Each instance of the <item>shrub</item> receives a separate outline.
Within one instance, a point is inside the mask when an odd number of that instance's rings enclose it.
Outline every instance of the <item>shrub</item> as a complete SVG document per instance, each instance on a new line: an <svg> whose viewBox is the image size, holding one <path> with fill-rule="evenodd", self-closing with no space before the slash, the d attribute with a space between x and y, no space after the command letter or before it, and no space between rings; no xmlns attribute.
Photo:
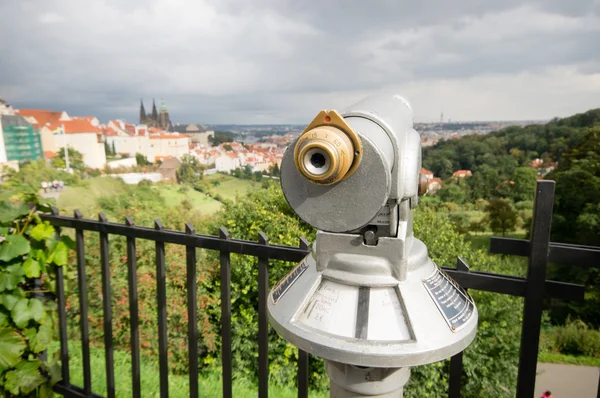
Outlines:
<svg viewBox="0 0 600 398"><path fill-rule="evenodd" d="M555 346L558 351L564 354L575 355L582 355L596 357L600 357L600 331L589 328L587 324L580 320L573 321L569 318L564 326L556 327L554 331Z"/></svg>

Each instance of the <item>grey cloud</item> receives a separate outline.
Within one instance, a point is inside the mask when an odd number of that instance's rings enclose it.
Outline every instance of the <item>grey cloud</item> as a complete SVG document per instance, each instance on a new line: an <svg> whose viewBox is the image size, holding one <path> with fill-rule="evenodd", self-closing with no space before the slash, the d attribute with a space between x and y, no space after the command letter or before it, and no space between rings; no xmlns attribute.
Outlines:
<svg viewBox="0 0 600 398"><path fill-rule="evenodd" d="M304 122L316 108L391 87L408 90L419 98L418 89L444 99L442 81L466 82L455 86L459 91L474 79L481 78L505 91L507 75L515 81L520 74L532 73L547 79L557 79L556 73L566 67L595 80L599 65L600 19L598 1L580 1L480 2L471 0L418 2L339 0L334 1L224 0L173 2L166 0L134 0L126 1L33 0L0 3L0 33L5 39L0 44L0 95L16 105L65 109L71 113L95 114L103 119L119 117L135 120L139 98L165 97L175 120L215 122ZM420 115L438 115L441 107L424 101ZM494 116L493 112L468 115L472 104L464 103L461 112L471 119ZM498 103L498 116L524 111L503 103ZM551 106L540 100L530 114L542 114ZM577 95L575 79L571 89L563 87L565 97ZM510 89L517 90L528 83L520 81ZM473 97L466 90L456 96Z"/></svg>

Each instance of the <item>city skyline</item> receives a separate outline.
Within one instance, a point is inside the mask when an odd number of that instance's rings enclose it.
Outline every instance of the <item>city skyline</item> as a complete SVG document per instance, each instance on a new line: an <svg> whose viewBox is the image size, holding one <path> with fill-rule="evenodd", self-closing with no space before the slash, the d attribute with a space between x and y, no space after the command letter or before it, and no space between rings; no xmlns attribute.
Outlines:
<svg viewBox="0 0 600 398"><path fill-rule="evenodd" d="M387 2L278 2L262 0L249 4L234 1L172 2L166 0L85 2L53 1L2 2L0 12L5 17L0 31L11 40L0 41L0 50L12 56L0 58L0 95L17 108L65 110L74 115L94 115L104 121L118 117L133 122L139 112L139 98L165 98L174 123L239 124L304 124L323 108L342 109L368 94L392 90L410 99L416 122L435 122L441 113L454 121L543 120L579 113L600 106L600 56L595 48L600 39L600 5L595 1L555 2L504 2L500 4L476 4L460 0L448 10L441 1L424 4L394 4Z"/></svg>

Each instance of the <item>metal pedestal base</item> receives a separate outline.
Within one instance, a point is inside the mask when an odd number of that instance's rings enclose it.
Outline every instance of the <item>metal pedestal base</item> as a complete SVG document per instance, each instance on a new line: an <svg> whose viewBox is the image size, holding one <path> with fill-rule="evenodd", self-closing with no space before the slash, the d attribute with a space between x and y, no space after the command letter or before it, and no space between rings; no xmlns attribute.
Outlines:
<svg viewBox="0 0 600 398"><path fill-rule="evenodd" d="M330 398L352 398L367 397L390 398L403 398L403 388L410 376L410 367L398 368L383 368L361 367L330 361L326 361L326 369L327 373L330 378Z"/></svg>

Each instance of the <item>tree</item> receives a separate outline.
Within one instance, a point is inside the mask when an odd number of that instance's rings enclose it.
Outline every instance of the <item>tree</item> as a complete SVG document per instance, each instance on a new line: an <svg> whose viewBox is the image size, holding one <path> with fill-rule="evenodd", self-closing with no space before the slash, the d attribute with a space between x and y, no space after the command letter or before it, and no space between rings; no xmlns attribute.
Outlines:
<svg viewBox="0 0 600 398"><path fill-rule="evenodd" d="M232 151L233 150L231 146L232 145L226 144L224 146L223 144L223 149L228 152Z"/></svg>
<svg viewBox="0 0 600 398"><path fill-rule="evenodd" d="M146 156L138 152L138 153L135 154L136 161L138 166L143 166L152 165L152 163L147 160Z"/></svg>
<svg viewBox="0 0 600 398"><path fill-rule="evenodd" d="M440 190L438 194L441 200L445 202L450 202L458 204L464 203L467 196L464 189L457 184L446 184L443 189Z"/></svg>
<svg viewBox="0 0 600 398"><path fill-rule="evenodd" d="M491 230L496 233L501 232L503 236L509 231L513 231L517 228L518 214L517 212L513 207L510 201L503 199L494 199L489 201L489 203L486 208L487 216Z"/></svg>
<svg viewBox="0 0 600 398"><path fill-rule="evenodd" d="M270 174L272 176L280 176L280 171L279 167L277 163L275 163L275 164L269 167L268 174Z"/></svg>
<svg viewBox="0 0 600 398"><path fill-rule="evenodd" d="M78 151L72 147L68 146L69 167L73 169L78 171L82 171L86 168L83 160L83 155ZM58 156L52 160L53 165L57 168L66 168L66 161L64 148L61 148L58 153Z"/></svg>
<svg viewBox="0 0 600 398"><path fill-rule="evenodd" d="M203 176L203 167L196 158L190 155L186 154L181 159L181 164L177 172L177 178L179 183L183 183L194 184L201 180Z"/></svg>
<svg viewBox="0 0 600 398"><path fill-rule="evenodd" d="M536 169L529 167L517 167L514 172L512 178L514 182L512 186L512 198L514 202L527 201L533 200L537 178L537 173Z"/></svg>

